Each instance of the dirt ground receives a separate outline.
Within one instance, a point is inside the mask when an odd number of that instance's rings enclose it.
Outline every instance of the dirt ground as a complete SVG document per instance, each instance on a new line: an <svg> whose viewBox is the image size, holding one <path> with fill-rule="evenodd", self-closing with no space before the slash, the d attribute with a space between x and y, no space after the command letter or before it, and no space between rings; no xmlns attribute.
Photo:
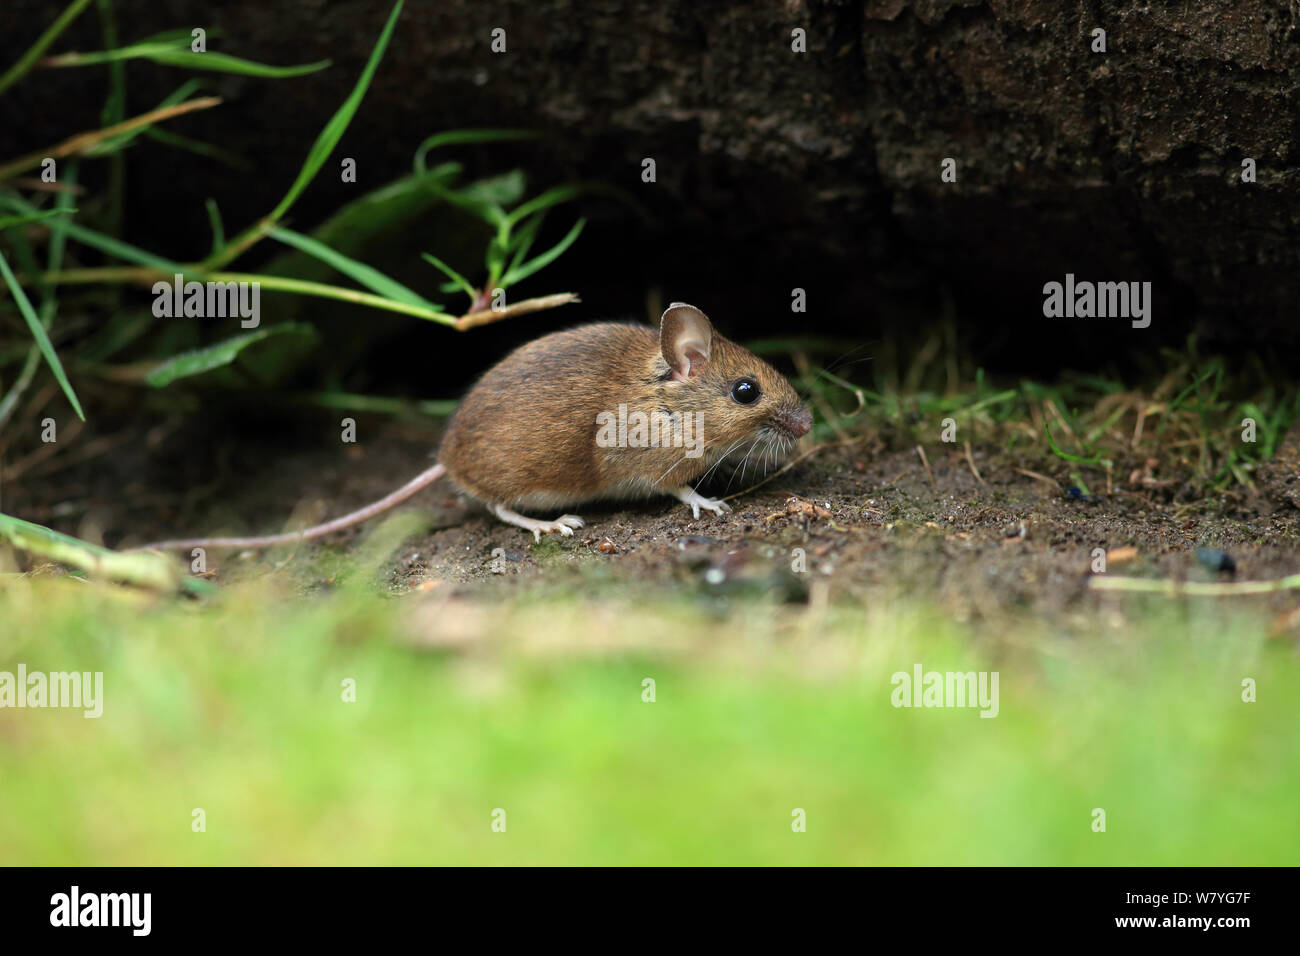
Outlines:
<svg viewBox="0 0 1300 956"><path fill-rule="evenodd" d="M1048 615L1085 602L1095 547L1111 552L1110 572L1185 579L1229 578L1204 566L1195 549L1208 547L1232 556L1238 579L1270 578L1300 571L1300 509L1274 506L1264 491L1254 500L1226 498L1207 507L1163 503L1151 495L1118 490L1089 500L1071 499L1063 481L1055 484L1023 474L1014 458L971 450L978 479L962 452L928 452L934 485L915 449L868 455L854 447L829 449L732 502L733 514L695 519L678 502L651 502L635 508L582 509L588 524L570 539L551 538L536 546L526 533L504 526L473 510L418 542L394 572L411 587L428 577L461 583L474 591L492 591L516 577L521 584L562 576L595 564L604 578L638 589L668 582L732 594L774 591L799 601L822 580L831 592L870 598L871 594L916 589L959 615L982 612L995 617L995 605L1011 604ZM504 573L492 571L492 552L505 548ZM1136 556L1124 563L1120 548L1136 548ZM1284 595L1276 602L1280 610L1296 603ZM793 570L802 550L806 574Z"/></svg>
<svg viewBox="0 0 1300 956"><path fill-rule="evenodd" d="M1094 482L1090 498L1070 494L1068 467L1049 458L1032 460L989 447L927 446L928 467L914 447L886 449L879 438L821 449L762 486L732 498L733 514L693 518L683 504L665 499L624 506L601 505L578 509L588 524L569 539L551 535L536 544L529 533L501 524L445 483L419 494L412 504L427 514L431 530L409 537L382 571L380 584L397 593L435 586L482 600L561 589L647 595L665 590L706 600L770 596L792 602L914 593L960 617L996 617L1014 608L1045 617L1093 608L1109 596L1088 592L1095 548L1107 549L1107 573L1184 580L1230 580L1234 576L1209 568L1198 547L1229 554L1238 580L1275 578L1300 571L1300 429L1293 430L1280 455L1255 475L1256 492L1240 489L1207 500L1179 494L1186 475L1160 474L1154 485L1133 487L1118 473L1111 491ZM222 467L210 474L212 455L168 455L166 438L150 451L143 441L83 466L55 471L47 480L7 484L7 506L16 513L76 534L97 526L110 546L185 534L272 533L290 520L315 522L369 503L427 466L437 437L422 426L392 425L343 454L245 443L215 455ZM349 551L367 533L365 527L311 545L258 553L214 553L208 560L218 583L277 569L305 593L332 586L330 556ZM1253 599L1280 616L1296 607L1294 591ZM760 479L752 474L718 480L709 493L732 494Z"/></svg>

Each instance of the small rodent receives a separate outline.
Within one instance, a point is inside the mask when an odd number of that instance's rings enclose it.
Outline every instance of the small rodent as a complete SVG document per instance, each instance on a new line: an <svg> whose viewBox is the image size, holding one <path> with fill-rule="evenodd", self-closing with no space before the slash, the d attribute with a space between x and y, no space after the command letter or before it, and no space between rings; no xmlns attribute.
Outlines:
<svg viewBox="0 0 1300 956"><path fill-rule="evenodd" d="M679 498L698 518L701 508L720 513L731 510L724 502L703 497L690 485L733 451L762 460L785 452L812 427L812 415L783 375L752 353L715 332L705 313L690 305L674 302L662 315L659 331L632 323L596 323L546 335L520 347L486 372L467 393L451 420L438 453L438 463L380 501L337 519L302 531L254 538L218 538L160 542L129 550L204 547L259 547L310 539L355 525L402 502L444 474L503 521L539 535L550 531L570 536L584 521L571 513L546 521L523 516L514 509L560 510L601 499L641 499L663 494Z"/></svg>

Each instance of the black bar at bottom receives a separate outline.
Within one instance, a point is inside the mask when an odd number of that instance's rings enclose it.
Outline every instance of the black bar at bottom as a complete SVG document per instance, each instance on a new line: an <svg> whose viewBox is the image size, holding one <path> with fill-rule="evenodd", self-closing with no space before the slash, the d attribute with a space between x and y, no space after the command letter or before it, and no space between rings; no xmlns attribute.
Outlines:
<svg viewBox="0 0 1300 956"><path fill-rule="evenodd" d="M730 871L696 873L564 869L547 873L422 869L233 869L13 868L1 871L0 922L6 943L97 939L232 942L251 940L337 945L350 939L372 942L419 927L429 930L487 930L484 942L513 927L541 938L557 931L571 940L626 924L627 941L687 925L737 938L781 931L847 934L864 942L878 933L921 933L917 939L1042 940L1045 932L1064 939L1211 940L1216 944L1287 937L1294 931L1295 870L1254 868L1122 869L840 869L821 874Z"/></svg>

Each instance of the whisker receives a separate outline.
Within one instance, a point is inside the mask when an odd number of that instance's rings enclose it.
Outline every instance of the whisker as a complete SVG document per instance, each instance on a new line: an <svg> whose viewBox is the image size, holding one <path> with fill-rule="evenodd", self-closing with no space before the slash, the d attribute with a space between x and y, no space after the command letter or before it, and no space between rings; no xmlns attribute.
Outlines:
<svg viewBox="0 0 1300 956"><path fill-rule="evenodd" d="M727 484L726 490L729 491L731 484L735 479L738 472L744 478L745 467L751 455L759 440L756 436L751 443L748 451L742 460L737 473L733 473Z"/></svg>
<svg viewBox="0 0 1300 956"><path fill-rule="evenodd" d="M853 348L846 351L825 367L825 371L832 372L837 368L847 364L854 364L864 361L869 361L873 356L867 356L861 359L857 359L853 362L846 361L853 355L869 347L869 343L860 343Z"/></svg>
<svg viewBox="0 0 1300 956"><path fill-rule="evenodd" d="M655 482L655 484L661 484L668 474L686 460L687 460L687 456L683 454L683 457L673 464L662 474L659 477Z"/></svg>
<svg viewBox="0 0 1300 956"><path fill-rule="evenodd" d="M745 439L741 438L736 440L732 444L705 473L696 484L702 484L725 459L729 456L736 446L742 443Z"/></svg>
<svg viewBox="0 0 1300 956"><path fill-rule="evenodd" d="M669 467L657 480L654 484L660 484L669 473L690 457L684 454L682 458ZM706 441L700 452L706 450L712 444L717 444L716 438L713 442Z"/></svg>

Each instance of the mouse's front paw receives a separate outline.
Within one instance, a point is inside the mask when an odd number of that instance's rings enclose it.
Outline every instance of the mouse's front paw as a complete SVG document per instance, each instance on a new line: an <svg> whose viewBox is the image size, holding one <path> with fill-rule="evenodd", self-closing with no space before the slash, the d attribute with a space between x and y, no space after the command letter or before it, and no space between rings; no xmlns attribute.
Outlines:
<svg viewBox="0 0 1300 956"><path fill-rule="evenodd" d="M720 515L732 511L731 507L724 501L705 497L699 494L692 487L685 486L672 492L692 510L694 518L698 519L702 508Z"/></svg>
<svg viewBox="0 0 1300 956"><path fill-rule="evenodd" d="M540 534L545 533L560 532L564 537L573 536L574 529L583 527L585 523L583 519L575 515L563 515L550 522L538 522L529 528L534 534L536 541L540 541Z"/></svg>

